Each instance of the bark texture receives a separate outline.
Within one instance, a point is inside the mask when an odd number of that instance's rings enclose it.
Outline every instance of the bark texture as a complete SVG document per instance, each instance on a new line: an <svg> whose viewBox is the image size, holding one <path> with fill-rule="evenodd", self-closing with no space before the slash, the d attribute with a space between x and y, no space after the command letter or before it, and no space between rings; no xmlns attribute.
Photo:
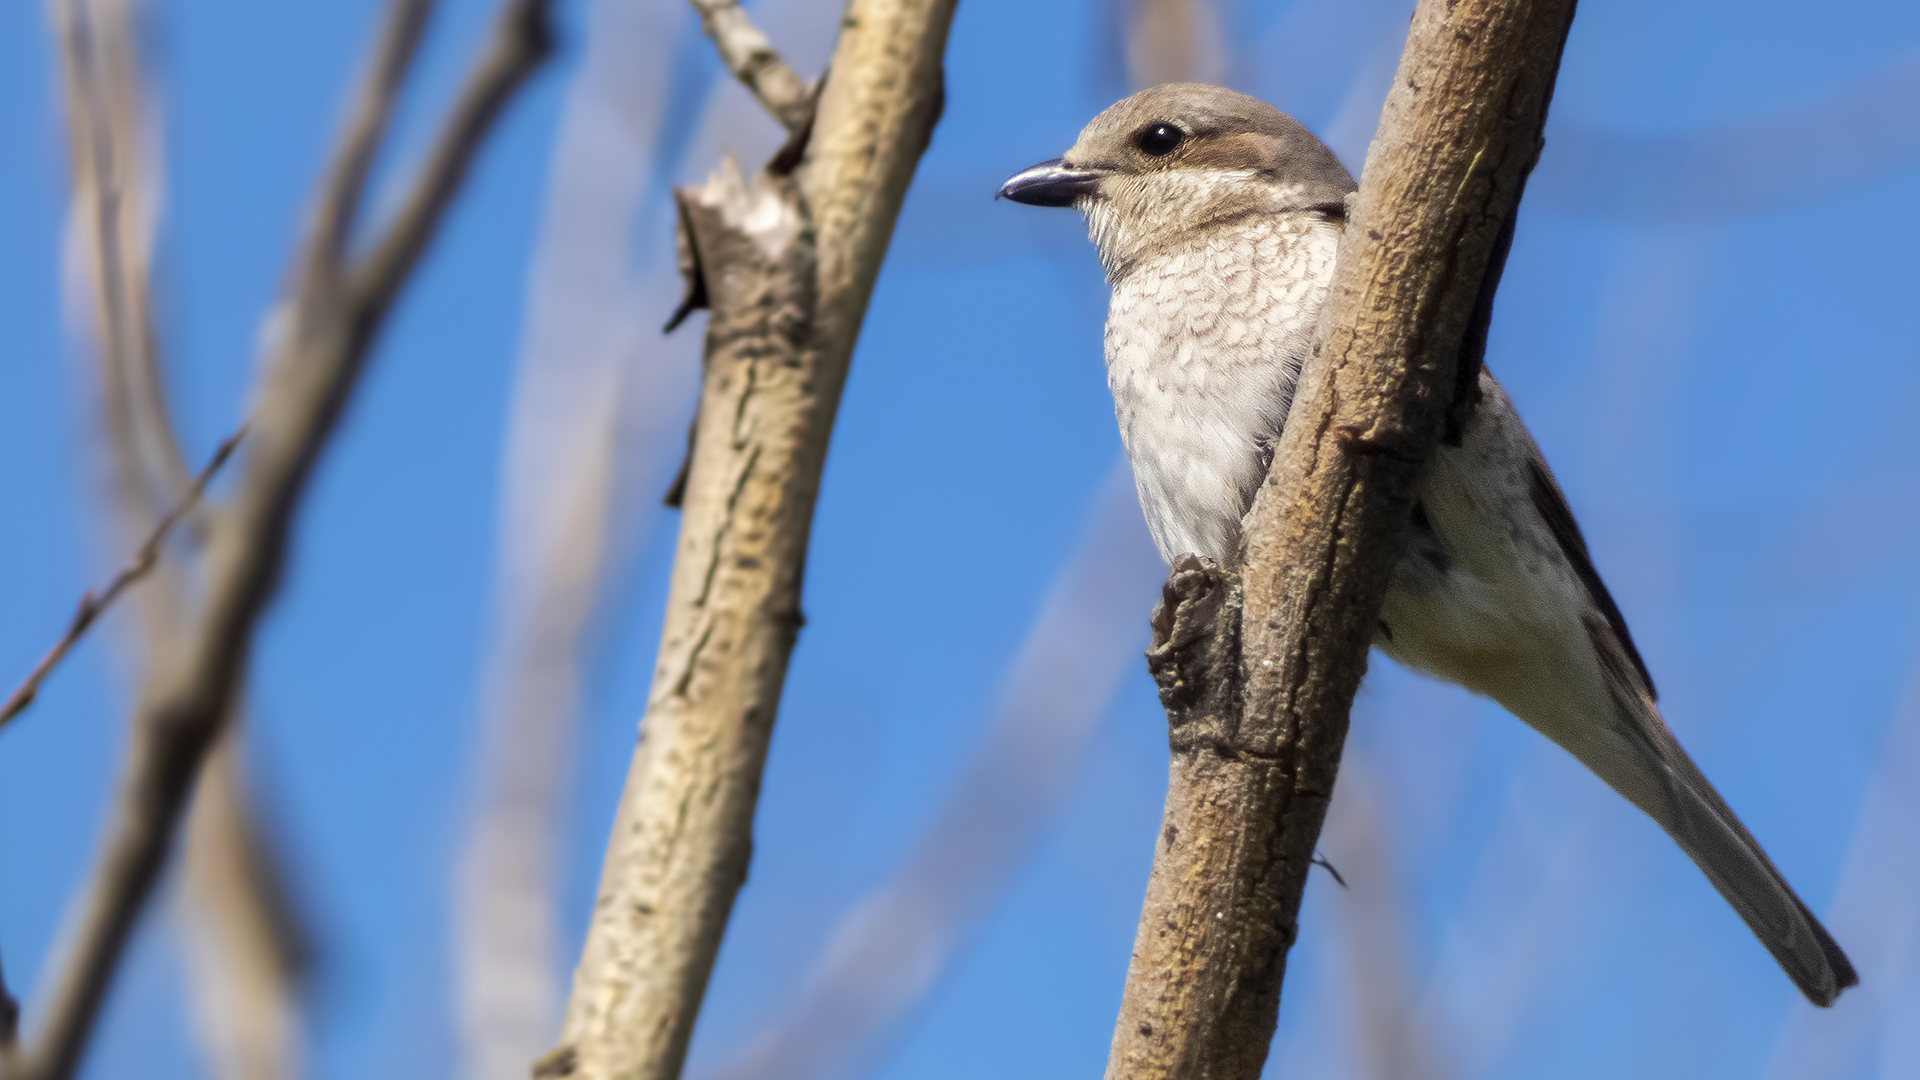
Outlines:
<svg viewBox="0 0 1920 1080"><path fill-rule="evenodd" d="M748 183L729 162L703 187L679 194L693 284L688 300L710 307L705 377L684 497L684 514L652 692L604 863L601 883L559 1045L535 1065L536 1076L667 1080L679 1074L702 995L750 854L752 817L768 740L801 616L800 591L811 520L829 436L853 346L904 192L941 110L941 65L953 0L854 0L849 4L803 159L791 170L794 143Z"/></svg>
<svg viewBox="0 0 1920 1080"><path fill-rule="evenodd" d="M1491 305L1524 183L1542 145L1540 136L1574 6L1571 0L1421 0L1350 214L1330 299L1273 465L1250 511L1239 572L1182 559L1169 580L1148 658L1168 710L1172 756L1168 801L1107 1072L1108 1078L1257 1078L1275 1025L1286 954L1296 935L1299 903L1336 774L1351 705L1393 567L1401 555L1418 476L1436 446L1468 416Z"/></svg>

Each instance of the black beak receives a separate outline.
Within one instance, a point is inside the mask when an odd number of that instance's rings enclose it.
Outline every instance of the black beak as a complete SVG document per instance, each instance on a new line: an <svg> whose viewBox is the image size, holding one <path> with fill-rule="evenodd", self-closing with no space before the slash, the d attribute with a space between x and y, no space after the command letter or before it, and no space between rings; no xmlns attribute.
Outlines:
<svg viewBox="0 0 1920 1080"><path fill-rule="evenodd" d="M1005 182L996 195L996 199L1003 198L1022 204L1047 207L1071 207L1078 199L1096 194L1099 181L1108 174L1105 170L1067 165L1060 157L1035 165L1015 175Z"/></svg>

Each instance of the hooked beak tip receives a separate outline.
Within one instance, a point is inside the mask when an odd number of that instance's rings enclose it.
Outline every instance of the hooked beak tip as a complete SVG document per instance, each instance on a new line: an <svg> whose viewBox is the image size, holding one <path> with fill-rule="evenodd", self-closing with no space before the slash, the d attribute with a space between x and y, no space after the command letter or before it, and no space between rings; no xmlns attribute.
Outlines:
<svg viewBox="0 0 1920 1080"><path fill-rule="evenodd" d="M996 201L1003 199L1028 205L1048 207L1071 207L1080 199L1096 193L1099 181L1105 176L1104 170L1068 165L1059 157L1035 165L1009 178L995 194Z"/></svg>

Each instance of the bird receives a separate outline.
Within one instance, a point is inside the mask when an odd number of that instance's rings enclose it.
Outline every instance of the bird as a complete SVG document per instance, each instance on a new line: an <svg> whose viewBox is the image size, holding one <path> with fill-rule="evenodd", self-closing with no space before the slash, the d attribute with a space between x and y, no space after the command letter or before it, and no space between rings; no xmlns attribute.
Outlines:
<svg viewBox="0 0 1920 1080"><path fill-rule="evenodd" d="M996 197L1039 207L1072 207L1082 214L1111 290L1103 353L1116 416L1147 525L1163 559L1192 553L1228 565L1239 557L1243 518L1269 466L1329 292L1354 181L1332 151L1295 119L1259 99L1207 84L1175 83L1142 90L1095 116L1066 153L1007 179ZM1508 396L1482 367L1479 402L1454 445L1440 445L1418 482L1407 547L1392 576L1373 644L1398 662L1492 699L1568 752L1661 827L1700 869L1810 1002L1825 1008L1858 979L1849 959L1678 743L1661 716L1651 675L1594 564L1567 500Z"/></svg>

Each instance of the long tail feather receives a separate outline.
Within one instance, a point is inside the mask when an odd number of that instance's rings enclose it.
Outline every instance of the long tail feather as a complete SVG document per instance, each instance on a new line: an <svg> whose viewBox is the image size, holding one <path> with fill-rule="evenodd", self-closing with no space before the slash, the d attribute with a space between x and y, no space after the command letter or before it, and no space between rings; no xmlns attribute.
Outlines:
<svg viewBox="0 0 1920 1080"><path fill-rule="evenodd" d="M1654 818L1710 880L1810 1001L1825 1008L1859 979L1847 956L1787 883L1760 846L1673 737L1639 679L1634 678L1612 635L1592 635L1606 671L1620 729L1639 752L1648 782L1639 792L1614 785Z"/></svg>

